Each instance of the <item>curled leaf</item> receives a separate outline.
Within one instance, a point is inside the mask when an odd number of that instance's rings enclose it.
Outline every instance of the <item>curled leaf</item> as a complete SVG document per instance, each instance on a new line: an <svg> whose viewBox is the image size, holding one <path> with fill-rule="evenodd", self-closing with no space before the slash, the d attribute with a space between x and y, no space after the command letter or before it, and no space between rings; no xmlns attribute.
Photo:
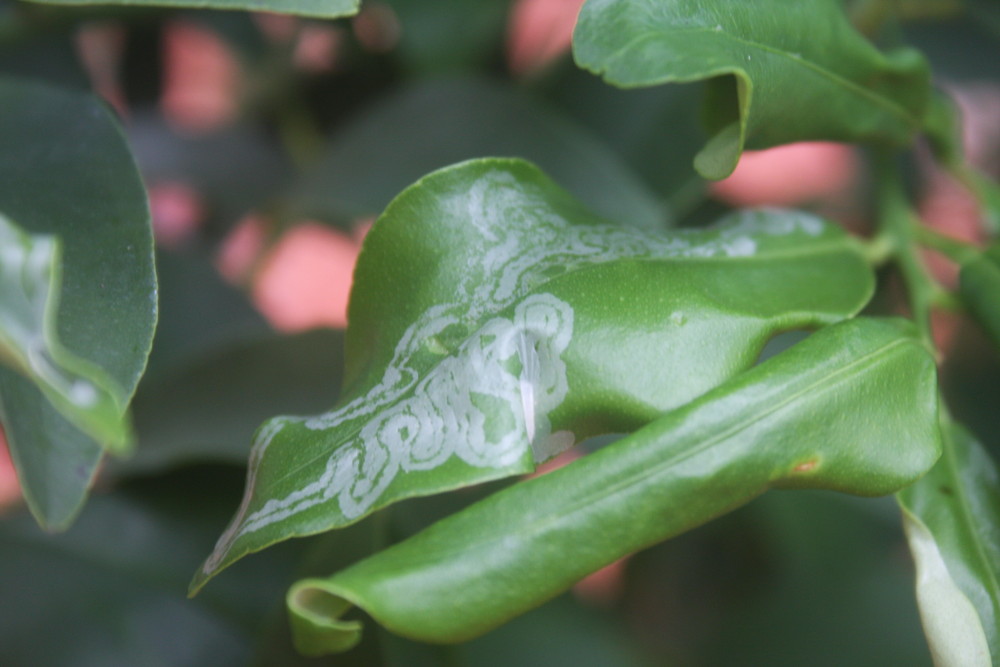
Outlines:
<svg viewBox="0 0 1000 667"><path fill-rule="evenodd" d="M579 579L625 555L707 521L746 502L770 488L822 488L863 495L888 494L916 480L932 466L940 453L934 361L911 325L901 321L859 319L824 328L801 343L656 420L630 436L547 475L512 486L329 578L300 580L289 592L288 603L299 650L310 655L346 649L360 638L360 623L339 618L355 604L391 631L422 641L453 642L470 639L553 597Z"/></svg>
<svg viewBox="0 0 1000 667"><path fill-rule="evenodd" d="M311 417L278 417L265 424L256 435L243 503L193 587L241 556L287 538L344 526L396 501L528 472L578 439L602 433L632 431L752 365L764 343L779 330L824 325L854 315L871 295L873 276L854 242L836 227L808 214L784 211L748 211L726 218L713 228L655 233L612 225L594 216L533 166L520 160L489 159L468 162L430 174L396 198L368 235L356 270L346 342L345 388L334 411Z"/></svg>
<svg viewBox="0 0 1000 667"><path fill-rule="evenodd" d="M574 56L579 65L622 87L645 87L664 83L709 80L704 117L712 136L695 160L695 168L706 178L719 179L731 174L744 148L764 148L802 140L861 141L892 145L907 145L922 128L931 97L929 69L921 54L909 48L882 54L851 26L838 0L768 0L746 3L696 0L589 0L581 12L574 35Z"/></svg>

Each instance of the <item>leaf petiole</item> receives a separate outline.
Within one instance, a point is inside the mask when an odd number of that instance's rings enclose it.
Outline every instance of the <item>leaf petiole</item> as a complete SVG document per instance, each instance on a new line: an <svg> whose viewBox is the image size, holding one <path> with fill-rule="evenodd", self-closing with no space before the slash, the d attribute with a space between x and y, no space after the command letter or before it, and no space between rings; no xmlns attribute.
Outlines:
<svg viewBox="0 0 1000 667"><path fill-rule="evenodd" d="M908 202L895 156L889 151L880 151L875 154L875 167L878 185L878 196L879 236L886 236L892 248L892 258L900 269L908 292L911 314L921 331L926 342L933 347L933 339L931 323L931 309L943 290L931 276L919 255L916 231L920 226Z"/></svg>

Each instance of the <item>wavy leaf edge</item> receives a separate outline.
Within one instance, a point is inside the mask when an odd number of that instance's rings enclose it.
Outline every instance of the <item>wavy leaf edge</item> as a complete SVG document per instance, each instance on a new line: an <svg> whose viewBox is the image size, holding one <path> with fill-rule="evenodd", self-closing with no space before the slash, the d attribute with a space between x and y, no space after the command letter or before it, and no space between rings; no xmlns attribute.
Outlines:
<svg viewBox="0 0 1000 667"><path fill-rule="evenodd" d="M549 280L561 285L572 271L599 271L605 262L643 258L700 263L768 257L797 259L831 252L859 271L858 283L821 297L826 316L781 305L768 314L752 316L766 334L758 344L784 329L829 324L857 313L870 296L874 280L857 244L843 230L813 215L795 211L765 210L740 212L713 229L665 231L659 235L611 224L591 216L573 224L560 218L569 242L535 219L520 220L490 205L491 214L512 236L490 239L502 253L512 253L509 268L474 252L483 274L489 276L482 299L433 305L403 331L382 374L370 373L370 382L345 390L336 409L315 417L275 417L258 430L251 453L246 492L234 519L191 584L192 593L231 562L285 539L324 532L352 523L395 501L532 471L535 460L542 461L571 445L575 437L551 424L548 415L559 408L568 391L563 354L573 339L574 307L539 286ZM367 238L355 274L355 291L371 272L367 265L376 261L372 243L387 243L385 223L399 212L407 213L428 184L466 178L478 183L479 169L493 175L525 174L558 193L560 206L574 200L532 164L520 159L484 158L446 167L423 178L395 198ZM290 487L280 495L257 495L265 458L278 434L289 427L297 436L296 469L326 460L321 476L304 486ZM512 434L502 439L504 446L483 448L483 420L462 407L462 391L444 390L458 378L469 384L467 389L508 401ZM461 435L461 452L451 440L411 447L404 457L386 444L411 437L399 434L441 431L420 425L438 423ZM445 474L425 488L410 478L390 488L394 477L382 469L426 472L431 464ZM405 398L425 385L446 398L446 414L435 417L436 408ZM265 537L261 529L306 511L317 515L293 530ZM448 307L470 320L462 345L446 346L441 340L457 322ZM540 256L512 252L511 242L522 232ZM744 366L752 365L758 351L756 338L734 339L733 345L751 347ZM433 368L410 368L407 363L430 352L434 359ZM545 259L553 242L559 249L548 262L561 271L555 278L547 275ZM312 509L336 501L344 518ZM673 326L683 327L688 316L664 313ZM311 437L316 454L306 455L300 440ZM327 441L340 443L336 448L317 444L323 432ZM473 189L468 197L482 205L485 200ZM399 433L381 431L400 420ZM451 287L458 294L473 293L473 288ZM486 368L494 368L503 376L492 380ZM350 425L345 437L330 432ZM283 481L290 472L268 473ZM352 332L347 333L349 365ZM816 246L802 249L804 240Z"/></svg>
<svg viewBox="0 0 1000 667"><path fill-rule="evenodd" d="M619 0L602 1L589 0L581 12L573 38L573 53L576 64L610 84L625 88L649 87L670 83L710 82L711 105L706 101L711 136L695 157L694 167L706 179L718 180L731 175L751 135L749 128L754 110L755 78L744 64L724 63L703 64L697 71L682 73L667 69L659 74L640 77L617 76L614 71L617 61L640 42L659 35L659 31L649 30L599 61L589 52L595 46L578 47L578 35L590 28L586 21L597 20L589 16ZM880 95L821 64L812 62L801 53L777 49L765 43L737 33L733 26L724 26L721 21L727 17L714 17L707 15L687 16L669 29L700 30L713 39L726 37L759 54L780 55L813 74L836 81L851 95L869 99L874 106L884 107L890 116L898 118L900 128L894 142L905 146L928 124L927 114L932 111L929 66L921 54L913 48L901 47L889 52L880 52L851 27L851 32L858 37L857 43L868 46L868 56L875 58L886 73L907 74L927 90L920 108L908 109L886 95ZM842 128L836 133L816 133L796 137L797 141L820 140L841 141L866 138L863 131L857 138ZM720 103L730 103L729 86L735 89L736 114L725 113L726 121L721 120ZM813 3L826 6L826 12L836 11L838 17L844 15L833 3L825 1ZM763 150L786 142L768 142L752 147ZM744 56L749 63L754 54L747 52ZM750 32L749 26L737 26ZM666 37L669 31L661 28ZM725 80L730 77L735 85ZM844 16L844 25L849 26Z"/></svg>
<svg viewBox="0 0 1000 667"><path fill-rule="evenodd" d="M443 568L458 574L464 588L488 588L471 581L507 581L508 588L524 578L523 587L553 579L568 579L561 573L529 573L545 556L523 555L530 550L543 551L542 543L511 546L514 556L496 555L514 535L545 533L549 524L559 525L560 519L545 518L537 509L559 487L592 489L587 495L611 497L628 489L649 486L659 474L651 469L690 466L699 454L711 458L712 444L679 453L676 461L659 456L660 465L632 466L634 481L611 476L606 487L594 482L611 465L610 458L633 446L644 434L653 433L670 440L671 427L700 412L710 411L757 389L758 378L766 378L768 370L790 364L793 347L621 440L543 477L525 480L438 522L429 528L326 579L310 578L297 581L290 589L286 600L298 649L309 656L347 650L360 640L361 623L340 618L353 605L361 608L390 630L421 641L447 642L468 640L511 618L509 611L490 621L477 618L463 625L472 614L468 606L490 607L482 592L472 593L473 603L444 602L450 621L439 623L414 619L413 595L449 598L441 583ZM921 415L921 443L895 457L910 459L887 478L885 461L881 471L871 468L864 448L846 442L839 453L848 470L847 475L823 454L778 448L763 472L748 483L754 488L719 494L725 498L691 501L708 503L697 519L669 530L647 525L651 516L662 517L672 503L670 498L658 498L656 509L636 509L637 503L629 503L643 529L656 534L629 545L615 544L600 562L589 563L588 572L642 547L668 538L741 505L771 488L823 488L861 495L883 495L898 490L924 475L939 457L941 449L936 414ZM915 355L907 362L923 376L913 408L922 408L927 399L937 407L933 358L913 329L899 320L870 320L861 317L823 330L867 327L887 339L858 358L832 369L825 369L804 388L796 385L800 378L788 378L800 400L812 400L813 388L834 389L845 373L877 374L879 364L893 364L899 354ZM743 426L727 425L715 445L757 428L763 416L747 414ZM506 526L504 510L518 504L541 528L526 529L522 524ZM570 512L586 512L602 503L581 502L578 492L568 491L570 506L558 508ZM565 581L519 610L518 614L554 595L573 581ZM394 614L386 609L400 592L402 586L405 611ZM782 404L769 395L769 415L782 413L791 399ZM419 568L442 569L429 575L428 590L421 588ZM578 538L583 537L580 527L561 529ZM506 589L494 592L500 598L515 594ZM545 563L571 571L576 565ZM549 540L539 537L545 544L558 544L558 534ZM486 527L471 535L467 532L473 525ZM797 360L805 357L802 347L794 353ZM455 563L466 551L469 562ZM574 570L572 580L588 573ZM850 469L865 473L851 478ZM789 427L780 421L772 429ZM379 572L384 572L387 581L379 581ZM490 532L493 525L500 525L497 533ZM742 455L753 457L752 448ZM837 448L839 441L825 445ZM491 522L490 511L498 514Z"/></svg>

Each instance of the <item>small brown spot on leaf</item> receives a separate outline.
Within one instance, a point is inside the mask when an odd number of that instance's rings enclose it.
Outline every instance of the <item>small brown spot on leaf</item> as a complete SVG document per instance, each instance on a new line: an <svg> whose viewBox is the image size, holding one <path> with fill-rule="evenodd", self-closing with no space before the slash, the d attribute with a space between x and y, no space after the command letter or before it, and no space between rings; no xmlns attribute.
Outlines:
<svg viewBox="0 0 1000 667"><path fill-rule="evenodd" d="M815 469L818 464L816 460L809 460L799 464L794 467L793 471L800 473L809 472Z"/></svg>

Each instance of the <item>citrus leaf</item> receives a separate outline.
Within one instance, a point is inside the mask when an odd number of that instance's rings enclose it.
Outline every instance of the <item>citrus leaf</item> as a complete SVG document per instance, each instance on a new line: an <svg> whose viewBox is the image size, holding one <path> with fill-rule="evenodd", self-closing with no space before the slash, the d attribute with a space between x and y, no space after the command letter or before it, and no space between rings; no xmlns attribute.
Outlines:
<svg viewBox="0 0 1000 667"><path fill-rule="evenodd" d="M244 10L291 14L328 19L349 16L357 13L361 0L26 0L35 3L74 6L107 5L117 5L151 7L188 7L204 9L229 10Z"/></svg>
<svg viewBox="0 0 1000 667"><path fill-rule="evenodd" d="M55 323L61 281L60 260L61 250L58 238L27 234L0 213L0 360L34 382L59 413L91 437L114 450L122 450L130 441L129 427L123 417L125 406L120 403L121 392L99 367L75 356L62 347L56 338Z"/></svg>
<svg viewBox="0 0 1000 667"><path fill-rule="evenodd" d="M67 372L87 374L97 393L108 392L113 397L97 399L114 406L101 411L104 421L81 420L44 381L38 386L14 371L0 367L0 413L25 497L39 522L50 528L66 527L81 505L104 447L122 451L128 433L126 409L146 364L156 319L156 285L149 214L143 186L119 126L102 103L92 96L25 80L0 77L0 144L5 148L0 164L0 211L24 233L7 232L22 245L57 238L62 253L52 268L37 275L43 281L4 294L5 302L31 293L34 305L46 308L49 353ZM61 284L60 298L38 300ZM7 363L18 356L7 351ZM5 259L5 272L15 267Z"/></svg>
<svg viewBox="0 0 1000 667"><path fill-rule="evenodd" d="M922 55L909 48L882 54L850 25L838 0L766 0L750 3L686 0L665 3L654 0L589 0L581 11L574 35L574 57L580 66L603 76L609 83L630 88L708 79L705 120L712 136L695 160L695 167L704 177L718 179L731 174L744 148L763 148L801 140L861 141L906 146L922 128L931 93L929 69Z"/></svg>
<svg viewBox="0 0 1000 667"><path fill-rule="evenodd" d="M912 324L901 320L857 319L822 329L808 339L657 420L624 439L549 474L505 489L417 534L326 579L305 579L290 589L288 603L299 649L310 655L345 650L360 638L360 622L339 620L344 611L356 604L392 632L423 641L454 642L472 638L551 598L582 577L623 556L705 522L744 503L770 488L821 488L862 495L883 495L899 489L926 473L940 455L935 364Z"/></svg>
<svg viewBox="0 0 1000 667"><path fill-rule="evenodd" d="M335 410L313 417L277 417L259 429L251 455L246 494L236 516L193 583L193 588L241 556L284 539L341 527L393 502L532 471L534 466L585 436L632 431L750 366L767 340L777 331L832 323L856 313L869 299L874 279L856 244L838 228L804 212L748 211L730 217L711 229L654 233L609 224L591 214L532 165L521 160L487 159L463 163L425 177L394 200L367 237L356 269L347 330L344 391Z"/></svg>
<svg viewBox="0 0 1000 667"><path fill-rule="evenodd" d="M1000 477L995 464L980 444L961 426L948 422L944 428L944 451L941 459L924 478L898 494L908 539L917 567L917 598L926 634L937 665L992 665L1000 652Z"/></svg>

